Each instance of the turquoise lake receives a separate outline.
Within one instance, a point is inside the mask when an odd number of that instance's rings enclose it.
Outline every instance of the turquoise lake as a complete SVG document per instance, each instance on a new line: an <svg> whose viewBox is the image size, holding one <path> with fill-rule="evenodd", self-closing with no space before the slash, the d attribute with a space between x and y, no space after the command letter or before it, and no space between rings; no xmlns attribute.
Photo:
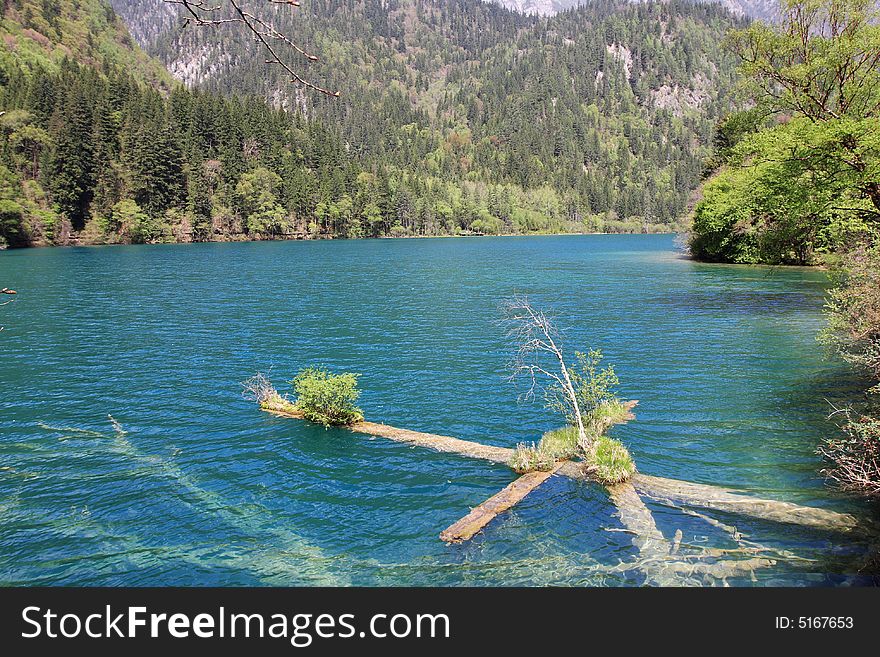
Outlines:
<svg viewBox="0 0 880 657"><path fill-rule="evenodd" d="M699 264L680 257L671 235L280 242L41 249L0 252L0 285L18 290L17 300L0 311L0 585L641 585L646 578L639 569L612 569L639 556L602 487L554 477L466 545L446 546L438 533L515 478L508 468L267 415L241 396L240 382L258 370L268 371L282 393L299 368L314 364L361 373L362 407L368 420L506 446L532 440L561 423L538 403L518 404L518 389L504 379L510 348L498 323L500 303L514 293L528 294L536 305L555 310L570 352L600 347L618 372L621 397L639 400L636 420L611 431L629 447L643 473L739 488L767 497L862 514L871 511L829 490L818 473L817 443L835 429L827 419L832 404L858 389L858 383L816 343L827 279L823 271ZM726 583L737 585L835 585L868 583L857 572L865 548L847 537L713 512L755 541L799 556ZM670 540L678 528L689 545L730 548L728 536L700 518L649 500L660 529ZM126 431L117 434L108 414Z"/></svg>

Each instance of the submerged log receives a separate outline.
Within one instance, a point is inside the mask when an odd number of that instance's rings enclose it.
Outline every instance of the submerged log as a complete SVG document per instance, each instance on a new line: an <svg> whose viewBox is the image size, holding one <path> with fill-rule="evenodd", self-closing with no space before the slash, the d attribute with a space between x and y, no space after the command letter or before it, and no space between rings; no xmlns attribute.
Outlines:
<svg viewBox="0 0 880 657"><path fill-rule="evenodd" d="M653 516L632 485L628 482L607 487L610 497L617 508L620 520L624 527L635 535L633 543L643 557L649 559L658 559L667 557L672 551L672 546L664 537L658 528Z"/></svg>
<svg viewBox="0 0 880 657"><path fill-rule="evenodd" d="M871 536L880 535L880 527L869 521L862 520L852 515L815 507L752 496L746 492L710 485L700 484L636 473L630 482L640 494L662 503L722 511L785 524L799 525L822 530ZM576 462L567 462L558 473L576 479L591 480L589 474Z"/></svg>
<svg viewBox="0 0 880 657"><path fill-rule="evenodd" d="M357 433L382 437L392 440L443 452L451 453L490 461L498 463L507 463L510 459L514 450L509 448L492 446L447 436L402 429L379 423L361 421L345 427L341 427ZM277 416L299 419L303 419L302 413L293 409L271 408L266 407L265 410Z"/></svg>
<svg viewBox="0 0 880 657"><path fill-rule="evenodd" d="M507 463L513 455L513 449L493 446L441 435L413 431L371 422L358 422L346 428L354 432L382 437L443 452L453 453L500 463Z"/></svg>
<svg viewBox="0 0 880 657"><path fill-rule="evenodd" d="M685 505L750 516L759 519L845 533L875 534L879 531L876 526L852 515L815 507L804 506L788 502L752 497L739 491L716 486L688 482L640 474L636 474L631 481L634 487L643 495L660 502Z"/></svg>
<svg viewBox="0 0 880 657"><path fill-rule="evenodd" d="M744 492L711 485L699 484L637 473L630 482L637 492L657 501L738 514L781 523L798 525L824 530L873 536L880 534L880 529L873 523L863 521L852 515L824 509L752 496ZM358 422L346 428L354 432L383 437L396 441L445 452L507 464L513 453L514 449L487 445L446 436L402 429L371 422ZM558 466L557 473L577 480L594 481L579 462L567 461ZM263 409L278 416L302 419L302 414L290 408L268 407Z"/></svg>
<svg viewBox="0 0 880 657"><path fill-rule="evenodd" d="M531 492L552 476L562 464L558 464L552 471L535 471L524 474L499 492L475 508L468 514L440 533L440 539L448 543L459 543L469 540L498 515L506 511L522 500Z"/></svg>

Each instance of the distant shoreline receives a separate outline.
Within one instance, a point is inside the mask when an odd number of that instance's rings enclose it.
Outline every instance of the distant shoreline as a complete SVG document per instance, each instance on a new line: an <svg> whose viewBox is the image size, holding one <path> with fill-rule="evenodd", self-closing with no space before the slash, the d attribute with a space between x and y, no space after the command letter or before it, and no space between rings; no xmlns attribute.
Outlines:
<svg viewBox="0 0 880 657"><path fill-rule="evenodd" d="M458 238L491 238L581 236L633 236L656 235L678 235L683 231L659 231L650 233L600 232L546 232L524 233L506 233L494 235L409 235L353 238L341 237L280 237L260 239L233 239L198 241L153 242L137 244L131 243L36 245L21 247L1 247L0 251L25 251L31 249L58 248L92 248L114 246L149 246L164 245L169 246L203 244L220 244L278 242L366 241L371 240L443 239ZM738 263L703 261L695 258L687 252L680 251L676 253L678 259L685 260L700 264L727 267L760 267L768 269L805 269L825 271L830 270L826 264L800 265L757 263Z"/></svg>
<svg viewBox="0 0 880 657"><path fill-rule="evenodd" d="M26 246L6 247L0 247L0 251L15 251L39 248L84 248L108 246L139 246L211 244L272 242L308 242L331 241L392 240L418 239L459 238L533 237L620 235L675 235L682 231L671 231L641 232L539 232L525 233L434 235L412 235L365 237L351 238L347 237L323 236L315 238L298 236L240 239L229 239L194 241L151 242L141 243L124 242L108 243L97 243L35 244Z"/></svg>

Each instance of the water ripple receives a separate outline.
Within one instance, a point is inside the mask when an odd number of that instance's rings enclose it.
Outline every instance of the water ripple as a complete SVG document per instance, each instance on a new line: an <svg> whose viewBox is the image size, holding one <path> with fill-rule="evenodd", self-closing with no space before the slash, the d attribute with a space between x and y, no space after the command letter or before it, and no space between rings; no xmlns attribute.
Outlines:
<svg viewBox="0 0 880 657"><path fill-rule="evenodd" d="M362 373L363 407L369 419L501 445L535 439L558 422L537 404L517 405L517 390L502 380L508 348L496 323L498 302L518 291L556 309L571 348L601 347L620 374L623 395L639 399L638 420L613 431L630 446L643 472L744 488L781 498L851 511L854 506L830 493L818 478L814 446L830 431L825 400L845 398L856 385L814 345L826 279L817 271L703 265L675 258L670 236L496 238L48 249L0 252L0 280L19 291L17 302L4 308L0 376L0 584L137 585L381 584L394 585L642 585L643 574L613 569L637 554L602 489L555 477L465 546L444 546L437 533L513 479L507 468L268 416L240 398L236 382L270 366L280 388L302 366L318 363ZM758 585L857 583L849 552L819 535L739 520L764 542L817 559L809 569L784 563L758 574ZM652 506L663 531L722 546L725 538L675 509ZM105 418L109 412L127 432L116 432Z"/></svg>

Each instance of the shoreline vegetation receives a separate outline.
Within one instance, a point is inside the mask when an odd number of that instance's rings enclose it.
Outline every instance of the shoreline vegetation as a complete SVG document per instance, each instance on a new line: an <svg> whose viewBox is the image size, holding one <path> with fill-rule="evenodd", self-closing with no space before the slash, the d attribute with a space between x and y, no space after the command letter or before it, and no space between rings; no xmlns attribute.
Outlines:
<svg viewBox="0 0 880 657"><path fill-rule="evenodd" d="M260 236L241 236L241 238L226 236L220 239L194 241L190 240L178 241L138 243L130 242L82 242L75 239L63 244L30 244L23 246L12 247L0 243L0 250L15 250L21 248L57 248L119 246L147 246L167 244L183 245L196 244L256 243L261 242L332 241L428 239L498 237L539 237L572 236L635 235L653 234L658 235L671 235L680 234L683 229L679 226L662 226L650 225L647 230L643 229L628 231L552 231L530 232L434 234L410 235L393 235L369 237L365 236L357 237L326 235L312 236L307 234ZM706 263L710 264L740 264L738 263ZM823 266L819 265L806 265L814 268ZM693 260L687 253L681 254Z"/></svg>
<svg viewBox="0 0 880 657"><path fill-rule="evenodd" d="M747 100L744 106L721 120L708 175L692 213L691 254L700 261L746 264L789 265L826 265L835 283L826 300L825 311L828 323L818 339L826 348L868 378L866 389L841 408L829 407L829 418L839 430L816 448L828 465L821 472L843 492L880 500L880 8L871 0L782 0L781 23L772 27L759 22L728 35L728 47L741 60L740 73Z"/></svg>

